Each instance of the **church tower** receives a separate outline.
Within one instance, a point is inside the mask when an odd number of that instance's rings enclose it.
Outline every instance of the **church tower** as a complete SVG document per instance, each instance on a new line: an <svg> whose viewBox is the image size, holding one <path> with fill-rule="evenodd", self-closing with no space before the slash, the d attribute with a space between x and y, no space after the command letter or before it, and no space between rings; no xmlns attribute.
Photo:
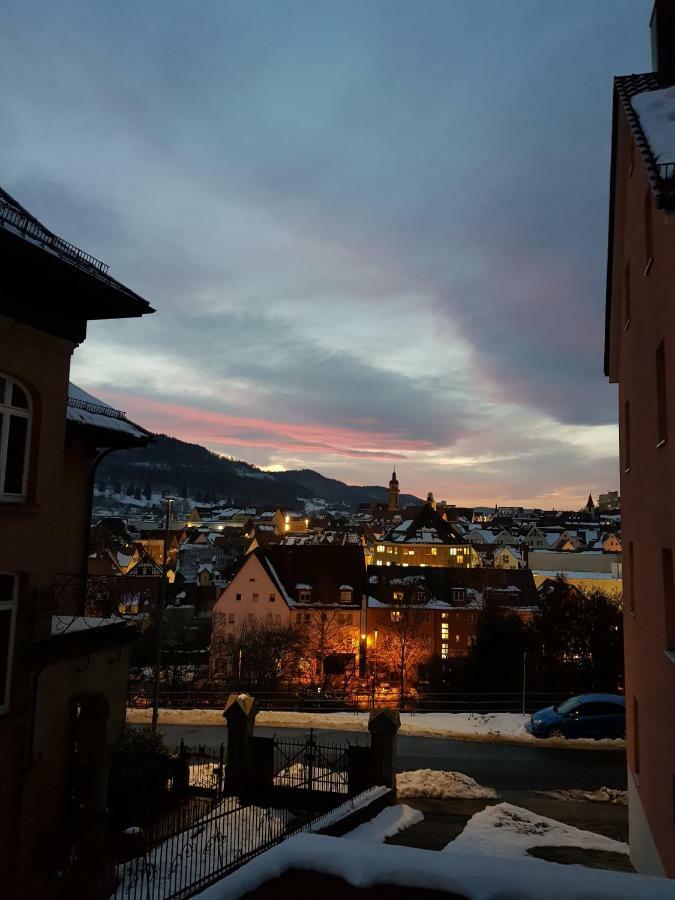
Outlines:
<svg viewBox="0 0 675 900"><path fill-rule="evenodd" d="M427 503L431 508L435 510L436 508L436 502L434 497L433 492L429 492L427 498Z"/></svg>
<svg viewBox="0 0 675 900"><path fill-rule="evenodd" d="M388 487L388 511L399 511L399 484L396 476L396 472L394 471Z"/></svg>

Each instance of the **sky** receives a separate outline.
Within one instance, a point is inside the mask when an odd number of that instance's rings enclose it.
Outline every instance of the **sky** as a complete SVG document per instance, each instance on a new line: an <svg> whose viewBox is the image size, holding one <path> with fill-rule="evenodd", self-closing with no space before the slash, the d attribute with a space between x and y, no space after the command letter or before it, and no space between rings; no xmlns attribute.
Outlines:
<svg viewBox="0 0 675 900"><path fill-rule="evenodd" d="M651 70L648 27L651 0L307 0L146 0L142 3L5 1L0 32L0 183L53 231L109 264L110 273L147 299L157 311L142 319L95 322L73 357L72 380L145 426L273 470L308 467L350 483L385 484L395 466L402 490L460 504L509 504L578 509L589 495L618 487L617 396L602 373L612 75Z"/></svg>

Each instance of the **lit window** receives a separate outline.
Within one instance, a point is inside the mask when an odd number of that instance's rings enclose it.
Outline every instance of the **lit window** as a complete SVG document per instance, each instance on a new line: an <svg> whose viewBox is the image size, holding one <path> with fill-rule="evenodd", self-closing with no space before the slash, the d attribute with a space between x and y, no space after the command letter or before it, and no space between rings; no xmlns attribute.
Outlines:
<svg viewBox="0 0 675 900"><path fill-rule="evenodd" d="M384 553L385 551L385 546L381 544L376 546L376 552L380 553Z"/></svg>
<svg viewBox="0 0 675 900"><path fill-rule="evenodd" d="M402 601L404 597L404 595L403 591L394 591L392 596L394 601Z"/></svg>
<svg viewBox="0 0 675 900"><path fill-rule="evenodd" d="M388 554L392 554L393 550L393 548L388 546L387 548L386 546L386 551Z"/></svg>
<svg viewBox="0 0 675 900"><path fill-rule="evenodd" d="M408 555L414 555L415 551L413 550L408 550Z"/></svg>
<svg viewBox="0 0 675 900"><path fill-rule="evenodd" d="M456 547L453 547L449 548L449 554L452 556L456 556L457 554L457 549Z"/></svg>
<svg viewBox="0 0 675 900"><path fill-rule="evenodd" d="M395 610L390 612L390 621L393 622L400 622L402 617L401 612L397 610Z"/></svg>
<svg viewBox="0 0 675 900"><path fill-rule="evenodd" d="M449 637L449 622L442 622L441 627L441 639L447 641Z"/></svg>
<svg viewBox="0 0 675 900"><path fill-rule="evenodd" d="M436 547L432 547L431 550L431 555L437 556L437 549Z"/></svg>
<svg viewBox="0 0 675 900"><path fill-rule="evenodd" d="M27 392L8 376L0 375L0 500L9 501L17 501L25 499L26 492L31 415L30 403Z"/></svg>
<svg viewBox="0 0 675 900"><path fill-rule="evenodd" d="M383 566L383 561L381 560L376 560L376 565L381 566Z"/></svg>
<svg viewBox="0 0 675 900"><path fill-rule="evenodd" d="M448 648L448 644L446 643L442 643L441 648L441 658L443 659L447 659L449 654Z"/></svg>
<svg viewBox="0 0 675 900"><path fill-rule="evenodd" d="M460 642L460 636L461 635L457 634L455 636L455 642L458 643Z"/></svg>
<svg viewBox="0 0 675 900"><path fill-rule="evenodd" d="M11 678L18 584L17 576L7 573L0 573L0 713L6 713L9 709Z"/></svg>

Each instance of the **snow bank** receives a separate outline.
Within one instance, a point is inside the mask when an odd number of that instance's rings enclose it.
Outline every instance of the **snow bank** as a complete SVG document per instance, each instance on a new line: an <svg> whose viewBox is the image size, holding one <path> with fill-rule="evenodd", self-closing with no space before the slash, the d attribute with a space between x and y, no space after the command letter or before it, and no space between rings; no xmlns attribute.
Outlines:
<svg viewBox="0 0 675 900"><path fill-rule="evenodd" d="M631 102L639 117L642 129L648 141L655 160L660 163L675 162L675 87L672 86L664 89L645 92L634 96Z"/></svg>
<svg viewBox="0 0 675 900"><path fill-rule="evenodd" d="M464 713L402 713L400 735L439 737L451 739L505 742L517 744L534 744L541 747L553 747L593 749L623 749L626 743L620 739L606 740L550 738L546 739L536 738L525 731L524 724L530 717L515 713L492 713L483 715ZM366 732L368 725L368 712L354 713L342 712L326 713L263 711L255 718L258 727L332 730ZM160 724L193 725L225 725L221 709L160 709ZM128 709L127 721L131 723L150 723L151 709Z"/></svg>
<svg viewBox="0 0 675 900"><path fill-rule="evenodd" d="M627 791L603 786L592 791L578 789L537 792L541 795L561 800L591 801L594 802L606 802L623 805L628 805L628 795Z"/></svg>
<svg viewBox="0 0 675 900"><path fill-rule="evenodd" d="M345 853L344 838L305 834L296 836L271 849L198 895L199 900L235 900L291 870L309 870L341 878L354 887L366 888L392 884L412 889L433 889L471 900L562 900L656 900L672 900L672 882L666 879L556 864L533 858L492 858L487 865L485 855L468 853L460 855L370 842L352 841Z"/></svg>
<svg viewBox="0 0 675 900"><path fill-rule="evenodd" d="M386 838L391 837L419 822L424 819L422 812L405 805L395 805L386 808L370 821L364 823L347 833L343 837L350 840L361 840L382 843Z"/></svg>
<svg viewBox="0 0 675 900"><path fill-rule="evenodd" d="M484 787L468 776L458 772L439 771L428 769L401 772L397 776L397 797L402 798L411 797L446 799L459 798L492 799L498 796L492 788Z"/></svg>
<svg viewBox="0 0 675 900"><path fill-rule="evenodd" d="M628 846L621 842L567 825L508 803L501 803L484 809L471 818L460 835L446 846L442 852L451 854L480 853L495 857L511 857L526 856L528 849L539 846L560 846L609 851L628 854Z"/></svg>

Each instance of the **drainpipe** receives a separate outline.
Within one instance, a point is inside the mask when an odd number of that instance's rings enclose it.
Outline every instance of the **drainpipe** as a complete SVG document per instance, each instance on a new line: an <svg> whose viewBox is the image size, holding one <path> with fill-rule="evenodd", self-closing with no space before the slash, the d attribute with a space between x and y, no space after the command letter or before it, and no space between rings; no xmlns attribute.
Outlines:
<svg viewBox="0 0 675 900"><path fill-rule="evenodd" d="M79 598L79 613L84 616L86 609L86 592L88 573L88 560L89 556L88 552L89 546L95 479L96 472L99 465L105 457L118 448L106 448L99 451L92 463L90 471L87 514L85 519L84 528L84 551L83 560L80 573Z"/></svg>

